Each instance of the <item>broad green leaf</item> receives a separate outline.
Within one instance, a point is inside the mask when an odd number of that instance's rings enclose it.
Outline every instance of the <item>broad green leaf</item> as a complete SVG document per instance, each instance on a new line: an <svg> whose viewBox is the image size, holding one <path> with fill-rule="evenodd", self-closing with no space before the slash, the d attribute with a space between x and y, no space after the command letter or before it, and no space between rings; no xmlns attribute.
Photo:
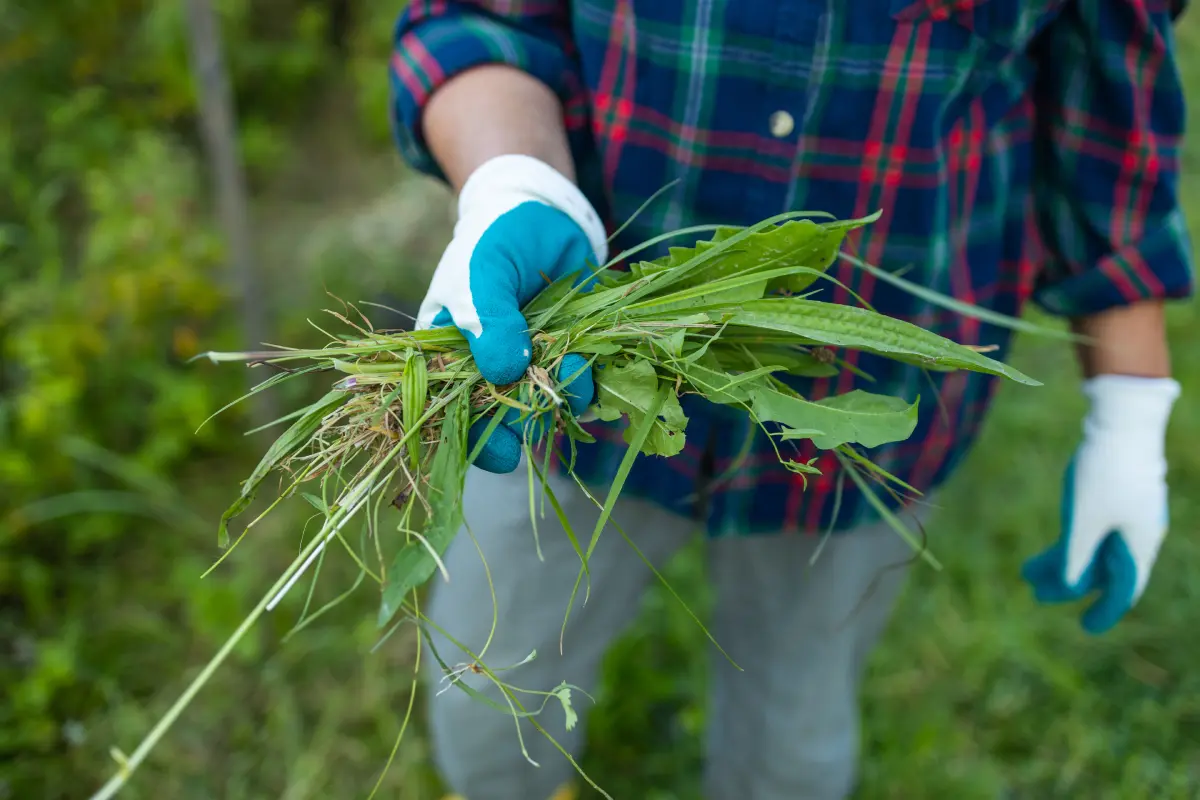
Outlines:
<svg viewBox="0 0 1200 800"><path fill-rule="evenodd" d="M755 224L735 231L722 240L711 242L711 246L703 250L694 250L694 256L679 263L668 258L670 268L648 271L621 292L619 304L625 306L635 303L652 294L660 294L673 287L683 286L688 280L701 279L716 262L734 250L741 249L743 244L759 233L780 226L788 221L811 216L810 212L785 212ZM854 227L872 221L875 217L830 224L835 226ZM780 264L764 260L759 266L763 269Z"/></svg>
<svg viewBox="0 0 1200 800"><path fill-rule="evenodd" d="M781 277L773 279L770 290L782 289L793 292L802 291L832 264L851 225L843 223L822 223L807 219L792 219L751 234L706 267L676 284L674 290L704 285L725 277L792 265L798 265L815 271ZM709 241L700 241L693 247L671 247L667 255L654 261L637 263L630 269L639 277L676 268L726 242L744 229L733 227L725 227L718 230Z"/></svg>
<svg viewBox="0 0 1200 800"><path fill-rule="evenodd" d="M657 404L660 382L657 372L648 360L636 359L624 364L611 364L595 372L598 397L595 409L600 420L611 422L627 415L629 424L624 433L626 442L631 443L630 437L647 413ZM674 456L683 450L687 419L674 392L668 392L668 397L662 405L645 439L642 452L648 455Z"/></svg>
<svg viewBox="0 0 1200 800"><path fill-rule="evenodd" d="M856 443L868 448L908 439L917 424L918 403L910 404L901 398L879 395L857 390L825 400L814 402L773 389L756 389L751 394L751 406L754 416L761 422L776 422L794 430L782 434L785 439L810 438L819 449L832 449L844 444Z"/></svg>
<svg viewBox="0 0 1200 800"><path fill-rule="evenodd" d="M429 466L427 485L422 489L431 511L423 532L425 543L415 539L405 543L397 553L388 572L382 595L378 621L380 627L385 626L402 605L407 594L429 579L438 566L430 547L441 557L457 533L463 521L462 497L467 469L467 435L469 416L469 396L464 392L448 406L441 427L440 441Z"/></svg>
<svg viewBox="0 0 1200 800"><path fill-rule="evenodd" d="M1006 377L1026 385L1037 386L1042 384L1012 367L913 324L864 309L840 304L794 298L768 298L741 304L738 308L712 314L714 321L790 334L811 342L872 352L927 368L944 370L965 369Z"/></svg>
<svg viewBox="0 0 1200 800"><path fill-rule="evenodd" d="M335 390L330 392L307 408L299 418L273 442L251 474L243 483L240 495L224 512L219 522L218 539L221 547L226 547L229 541L228 526L230 521L248 508L263 480L286 460L307 445L321 426L326 416L347 401L350 395L345 392Z"/></svg>

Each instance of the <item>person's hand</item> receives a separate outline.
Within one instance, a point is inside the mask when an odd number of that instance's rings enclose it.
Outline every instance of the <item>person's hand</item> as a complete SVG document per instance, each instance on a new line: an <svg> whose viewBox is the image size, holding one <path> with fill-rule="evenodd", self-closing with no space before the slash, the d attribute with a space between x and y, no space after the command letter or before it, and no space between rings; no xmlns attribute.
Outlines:
<svg viewBox="0 0 1200 800"><path fill-rule="evenodd" d="M607 258L606 234L600 218L580 190L562 174L540 160L520 155L504 155L485 162L467 178L458 196L458 218L452 238L437 267L418 313L417 327L454 325L464 334L482 378L499 387L520 380L530 365L533 344L521 309L552 281L577 272L583 280ZM529 423L514 409L506 409L503 424L496 427L472 463L489 472L511 472L518 467ZM561 360L555 378L568 381L560 393L574 415L582 414L594 398L594 383L587 360L571 353ZM473 425L469 441L472 450L486 426L486 419Z"/></svg>
<svg viewBox="0 0 1200 800"><path fill-rule="evenodd" d="M1066 472L1063 489L1061 537L1053 546L1025 563L1022 573L1040 603L1073 602L1095 592L1099 596L1082 615L1082 628L1095 635L1111 629L1141 598L1168 527L1165 439L1170 410L1181 389L1174 380L1102 375L1085 382L1084 391L1090 402L1081 443Z"/></svg>

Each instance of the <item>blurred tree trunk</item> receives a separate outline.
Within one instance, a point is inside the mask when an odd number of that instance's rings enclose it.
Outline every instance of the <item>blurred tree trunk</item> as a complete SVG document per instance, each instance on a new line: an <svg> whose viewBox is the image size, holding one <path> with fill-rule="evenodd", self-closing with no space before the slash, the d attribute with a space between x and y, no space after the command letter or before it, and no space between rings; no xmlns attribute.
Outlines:
<svg viewBox="0 0 1200 800"><path fill-rule="evenodd" d="M199 99L199 119L216 198L217 209L226 245L232 282L240 295L242 335L247 340L245 349L260 349L267 338L267 305L260 284L251 233L250 214L246 181L238 145L236 113L223 56L218 18L210 0L183 0L185 6L192 68ZM273 398L265 393L254 397L253 415L258 426L275 418Z"/></svg>

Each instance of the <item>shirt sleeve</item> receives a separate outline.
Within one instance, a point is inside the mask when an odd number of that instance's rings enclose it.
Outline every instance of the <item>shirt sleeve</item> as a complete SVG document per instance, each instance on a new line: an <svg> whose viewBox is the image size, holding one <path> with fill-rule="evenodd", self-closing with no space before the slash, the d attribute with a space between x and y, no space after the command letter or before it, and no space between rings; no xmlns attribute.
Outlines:
<svg viewBox="0 0 1200 800"><path fill-rule="evenodd" d="M425 104L434 91L455 75L474 66L497 62L521 69L552 88L570 114L584 108L582 86L570 31L570 9L566 0L411 0L395 25L389 69L391 93L390 121L400 153L411 166L424 173L445 179L422 138L420 117Z"/></svg>
<svg viewBox="0 0 1200 800"><path fill-rule="evenodd" d="M1045 31L1038 48L1038 75L1035 86L1036 121L1036 194L1038 221L1045 256L1034 300L1049 313L1064 316L1085 315L1143 300L1188 297L1194 292L1191 246L1179 200L1180 150L1186 115L1184 91L1176 60L1173 24L1187 0L1076 0Z"/></svg>

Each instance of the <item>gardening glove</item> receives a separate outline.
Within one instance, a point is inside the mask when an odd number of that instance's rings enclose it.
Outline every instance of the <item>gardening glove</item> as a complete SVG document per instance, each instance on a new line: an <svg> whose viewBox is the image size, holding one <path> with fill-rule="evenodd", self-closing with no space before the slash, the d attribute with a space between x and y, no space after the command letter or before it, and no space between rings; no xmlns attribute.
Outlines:
<svg viewBox="0 0 1200 800"><path fill-rule="evenodd" d="M521 155L503 155L485 162L469 176L458 196L458 217L451 240L436 269L418 313L417 327L454 325L464 334L483 379L501 386L520 380L530 365L533 344L521 309L552 281L577 272L581 280L589 278L607 257L606 233L597 212L574 183L542 161ZM512 472L521 460L523 432L538 438L518 411L509 408L472 463L489 472ZM594 384L587 359L571 353L561 360L555 379L568 382L559 392L575 416L583 413L593 400ZM488 422L482 419L473 424L468 446L473 450Z"/></svg>
<svg viewBox="0 0 1200 800"><path fill-rule="evenodd" d="M1141 597L1167 530L1168 522L1165 446L1166 430L1171 409L1181 389L1175 380L1104 375L1085 381L1084 392L1091 404L1083 428L1083 439L1065 473L1060 538L1051 548L1025 563L1022 576L1032 587L1039 603L1057 603L1078 600L1096 591L1098 597L1082 616L1082 628L1095 635L1111 629Z"/></svg>

